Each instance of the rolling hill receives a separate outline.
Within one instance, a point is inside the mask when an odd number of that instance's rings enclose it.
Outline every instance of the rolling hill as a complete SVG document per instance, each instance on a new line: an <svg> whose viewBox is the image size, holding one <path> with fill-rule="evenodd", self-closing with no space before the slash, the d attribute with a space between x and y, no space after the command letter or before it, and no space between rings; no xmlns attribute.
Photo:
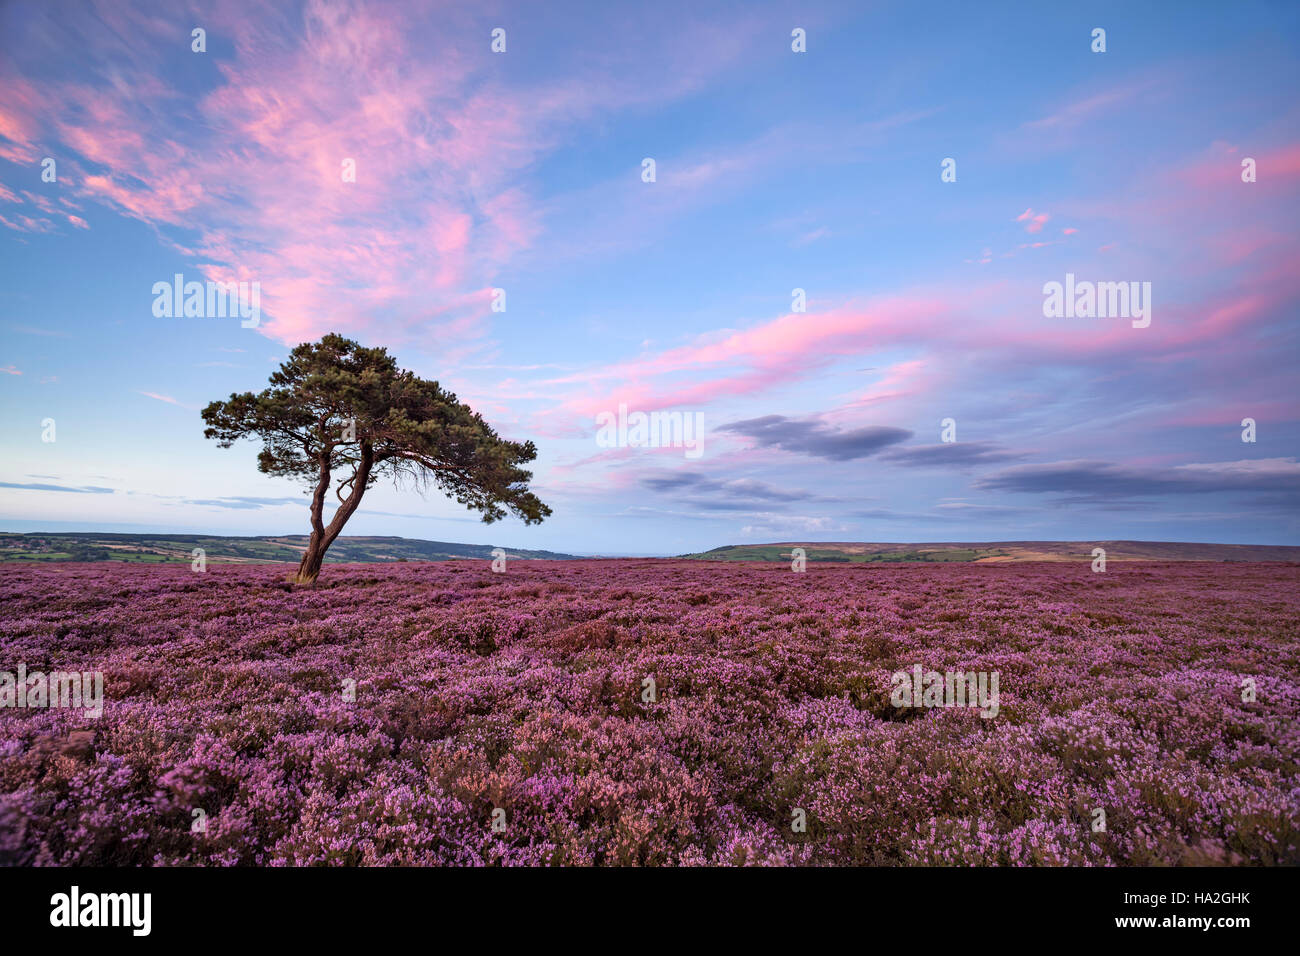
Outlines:
<svg viewBox="0 0 1300 956"><path fill-rule="evenodd" d="M1108 561L1300 561L1300 547L1289 546L1130 541L1057 542L1053 541L1009 541L977 543L909 543L797 542L723 546L706 552L683 555L687 559L735 561L789 561L792 547L803 547L809 562L860 563L921 562L969 562L980 563L1036 561L1093 561L1093 548L1104 548Z"/></svg>
<svg viewBox="0 0 1300 956"><path fill-rule="evenodd" d="M1109 561L1271 561L1300 562L1300 547L1285 546L1129 541L1058 542L1054 541L1010 541L973 543L786 542L721 546L708 551L681 555L683 559L738 562L789 562L792 547L804 547L809 562L838 563L997 563L1033 561L1091 561L1093 548L1104 547ZM256 536L244 537L208 535L75 532L0 533L0 563L18 561L118 561L134 563L191 562L194 548L203 548L208 561L222 563L297 563L308 539L305 535ZM326 556L327 563L376 563L465 559L490 560L495 546L432 541L392 536L346 536L338 538ZM508 557L543 560L580 560L589 556L539 550L505 548Z"/></svg>
<svg viewBox="0 0 1300 956"><path fill-rule="evenodd" d="M234 563L274 563L299 561L308 539L305 535L246 537L170 534L131 534L80 532L55 533L51 532L12 533L0 532L0 561L120 561L138 563L190 562L193 549L202 548L208 561ZM399 537L343 536L336 540L325 557L326 563L369 563L463 559L491 559L494 546L429 541ZM547 551L505 548L507 557L552 560L574 559L578 556Z"/></svg>

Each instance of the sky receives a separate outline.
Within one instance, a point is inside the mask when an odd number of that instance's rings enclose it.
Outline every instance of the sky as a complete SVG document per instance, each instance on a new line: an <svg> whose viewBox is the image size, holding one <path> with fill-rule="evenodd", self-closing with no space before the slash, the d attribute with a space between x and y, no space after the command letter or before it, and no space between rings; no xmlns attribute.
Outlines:
<svg viewBox="0 0 1300 956"><path fill-rule="evenodd" d="M400 365L453 391L507 438L537 443L532 488L554 511L539 527L510 518L491 526L439 494L376 485L344 531L590 553L674 554L745 542L1120 539L1300 544L1299 379L1300 5L1293 3L483 3L8 2L0 4L0 530L162 531L252 535L309 532L305 489L258 473L252 440L224 450L203 437L202 406L236 392L259 391L291 347L333 331L392 352ZM154 283L256 281L259 318L157 315ZM1050 283L1123 283L1134 298L1120 315L1047 308ZM671 434L655 448L598 426L626 413L677 413L702 429L693 448Z"/></svg>

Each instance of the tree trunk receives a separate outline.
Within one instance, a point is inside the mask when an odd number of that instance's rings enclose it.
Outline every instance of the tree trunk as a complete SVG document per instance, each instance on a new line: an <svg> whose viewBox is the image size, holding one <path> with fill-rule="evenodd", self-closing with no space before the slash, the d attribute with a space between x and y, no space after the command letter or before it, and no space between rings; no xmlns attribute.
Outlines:
<svg viewBox="0 0 1300 956"><path fill-rule="evenodd" d="M317 539L314 532L304 553L297 572L293 580L294 584L303 585L312 584L317 580L326 550Z"/></svg>
<svg viewBox="0 0 1300 956"><path fill-rule="evenodd" d="M373 464L373 450L369 443L363 443L361 460L353 476L351 493L341 503L329 525L325 526L323 522L324 499L329 488L331 479L328 456L322 456L320 471L311 509L312 533L292 583L302 585L313 584L318 578L325 554L359 504L364 493Z"/></svg>

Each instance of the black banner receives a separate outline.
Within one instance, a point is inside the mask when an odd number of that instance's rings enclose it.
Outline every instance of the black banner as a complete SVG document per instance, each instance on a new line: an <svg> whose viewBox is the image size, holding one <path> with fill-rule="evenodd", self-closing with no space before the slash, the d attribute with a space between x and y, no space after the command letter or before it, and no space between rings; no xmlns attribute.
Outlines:
<svg viewBox="0 0 1300 956"><path fill-rule="evenodd" d="M1262 930L1276 935L1287 928L1297 887L1296 869L830 869L727 873L699 871L593 871L360 869L185 869L0 869L0 896L7 942L72 936L133 943L247 943L255 929L256 942L373 942L375 931L417 933L435 922L443 933L456 921L485 921L494 933L578 934L595 939L636 930L662 939L670 924L694 917L726 938L783 929L842 932L844 920L868 920L860 927L876 938L898 931L918 944L938 932L946 942L973 941L993 932L1043 931L1074 940L1134 938L1183 942L1195 935L1229 946Z"/></svg>

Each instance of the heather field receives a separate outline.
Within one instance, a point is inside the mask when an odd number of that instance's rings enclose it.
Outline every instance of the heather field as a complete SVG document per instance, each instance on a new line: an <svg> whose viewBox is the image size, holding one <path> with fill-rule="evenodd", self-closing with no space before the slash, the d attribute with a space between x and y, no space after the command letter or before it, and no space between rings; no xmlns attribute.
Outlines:
<svg viewBox="0 0 1300 956"><path fill-rule="evenodd" d="M7 564L0 572L0 669L103 671L105 699L100 719L70 710L0 708L0 862L42 865L570 864L787 865L866 864L1300 864L1300 788L1295 717L1300 709L1300 565L1114 562L1103 575L1081 564L810 565L803 575L783 565L631 560L511 563L503 575L481 562L327 567L316 587L288 589L284 566L212 565L201 575L181 566ZM970 708L901 708L891 703L891 674L915 667L998 673L999 713L989 720ZM1105 810L1105 831L1093 832L1097 809ZM207 830L191 832L196 808ZM1257 699L1242 700L1247 677Z"/></svg>

